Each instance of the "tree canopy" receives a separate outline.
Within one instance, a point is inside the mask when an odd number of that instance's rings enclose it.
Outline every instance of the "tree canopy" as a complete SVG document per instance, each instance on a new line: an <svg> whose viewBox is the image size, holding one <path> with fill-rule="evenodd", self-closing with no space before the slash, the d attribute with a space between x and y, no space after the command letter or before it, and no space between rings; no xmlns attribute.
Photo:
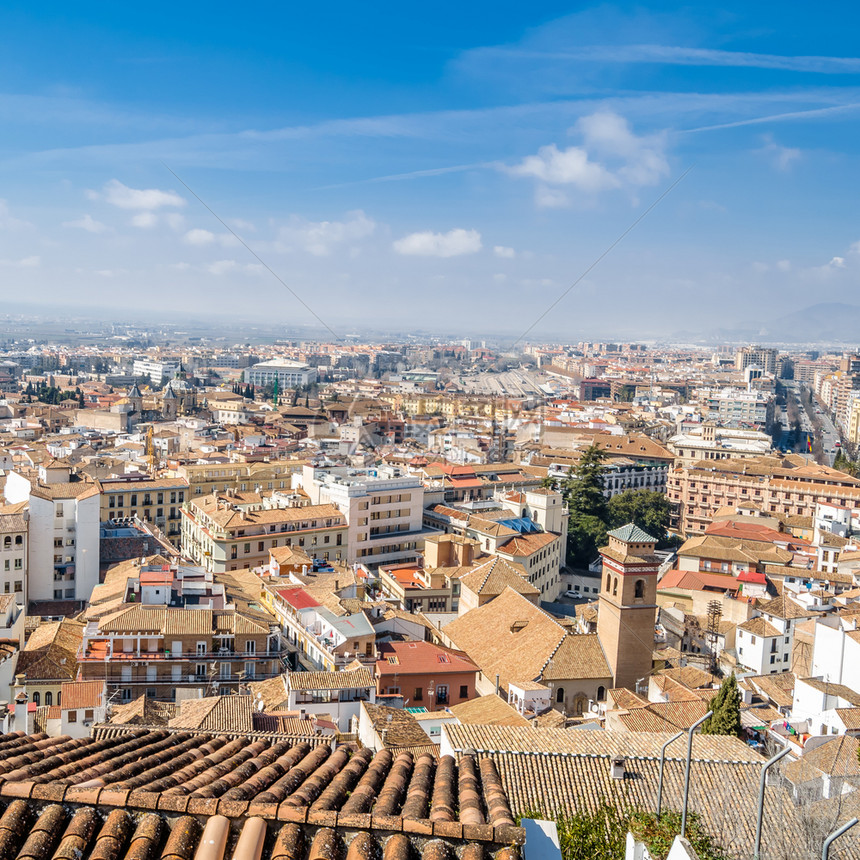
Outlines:
<svg viewBox="0 0 860 860"><path fill-rule="evenodd" d="M655 538L659 544L666 544L672 511L672 504L666 495L658 491L646 490L626 490L612 497L608 503L608 524L611 530L632 522Z"/></svg>

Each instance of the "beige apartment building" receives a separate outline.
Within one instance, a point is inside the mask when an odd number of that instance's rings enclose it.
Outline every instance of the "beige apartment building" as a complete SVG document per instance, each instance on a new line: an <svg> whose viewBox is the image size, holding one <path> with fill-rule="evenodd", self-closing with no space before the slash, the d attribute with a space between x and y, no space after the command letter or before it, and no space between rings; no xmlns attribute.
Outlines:
<svg viewBox="0 0 860 860"><path fill-rule="evenodd" d="M183 479L188 483L188 497L208 495L214 492L233 490L242 492L253 491L257 488L263 491L288 490L291 485L291 475L301 471L306 462L301 460L279 460L271 462L251 463L244 462L200 463L177 465L167 471L174 477Z"/></svg>
<svg viewBox="0 0 860 860"><path fill-rule="evenodd" d="M81 680L105 680L109 692L120 691L121 701L129 701L145 693L151 699L176 700L176 689L203 690L202 695L227 695L237 691L240 683L274 677L281 671L278 630L236 610L192 609L137 605L128 607L116 614L89 623L85 628L78 662Z"/></svg>
<svg viewBox="0 0 860 860"><path fill-rule="evenodd" d="M100 495L100 522L132 516L153 523L169 537L178 537L180 533L181 509L187 497L189 487L187 481L182 478L153 478L143 475L102 479L99 483Z"/></svg>
<svg viewBox="0 0 860 860"><path fill-rule="evenodd" d="M258 567L268 563L270 550L280 547L302 548L310 557L333 561L341 561L347 559L348 527L346 518L334 504L303 505L295 504L295 497L275 493L270 496L229 491L225 493L190 499L183 511L181 547L183 554L209 571L220 572Z"/></svg>
<svg viewBox="0 0 860 860"><path fill-rule="evenodd" d="M670 473L667 494L669 499L677 504L677 529L687 536L703 532L719 508L727 506L750 506L765 516L782 518L793 517L813 517L816 503L835 503L852 507L860 507L860 481L842 472L807 461L802 455L787 455L783 457L764 457L742 460L735 459L701 462L688 467L678 467Z"/></svg>

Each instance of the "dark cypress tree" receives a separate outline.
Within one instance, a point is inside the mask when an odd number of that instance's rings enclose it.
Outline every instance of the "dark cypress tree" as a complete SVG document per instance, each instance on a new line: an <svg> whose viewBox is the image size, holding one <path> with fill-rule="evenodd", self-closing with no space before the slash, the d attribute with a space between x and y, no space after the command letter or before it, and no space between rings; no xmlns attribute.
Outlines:
<svg viewBox="0 0 860 860"><path fill-rule="evenodd" d="M606 540L608 513L607 502L603 492L603 462L605 458L604 452L597 445L592 445L585 449L576 467L571 469L565 487L565 494L570 513L569 521L570 551L574 563L581 566L586 566L596 557L598 548L604 544Z"/></svg>
<svg viewBox="0 0 860 860"><path fill-rule="evenodd" d="M723 680L719 691L711 701L710 709L714 712L703 724L701 730L702 734L723 735L730 735L738 737L741 735L740 706L741 698L735 675L731 674Z"/></svg>

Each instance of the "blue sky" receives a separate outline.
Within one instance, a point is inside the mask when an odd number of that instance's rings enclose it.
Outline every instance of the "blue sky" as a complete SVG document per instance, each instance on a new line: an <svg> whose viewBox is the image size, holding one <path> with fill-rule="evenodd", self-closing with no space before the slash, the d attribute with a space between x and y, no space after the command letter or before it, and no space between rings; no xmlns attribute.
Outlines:
<svg viewBox="0 0 860 860"><path fill-rule="evenodd" d="M740 3L720 6L521 4L317 4L40 4L4 3L0 19L0 297L104 307L133 318L135 308L212 312L311 325L315 320L189 191L189 187L338 333L360 326L520 333L688 168L693 170L531 333L535 339L563 334L632 337L772 320L818 301L858 302L860 262L860 67L855 36L858 16L847 4L836 14L811 15L807 4Z"/></svg>

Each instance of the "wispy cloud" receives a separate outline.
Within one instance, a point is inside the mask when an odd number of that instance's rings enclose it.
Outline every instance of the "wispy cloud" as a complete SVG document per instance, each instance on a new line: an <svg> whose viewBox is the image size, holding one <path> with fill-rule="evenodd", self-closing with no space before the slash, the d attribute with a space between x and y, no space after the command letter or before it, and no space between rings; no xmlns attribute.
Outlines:
<svg viewBox="0 0 860 860"><path fill-rule="evenodd" d="M109 228L103 223L96 220L88 213L78 219L61 223L63 227L81 229L89 233L98 234L106 232Z"/></svg>
<svg viewBox="0 0 860 860"><path fill-rule="evenodd" d="M34 255L18 259L0 259L0 265L8 267L24 269L37 268L41 266L41 259L38 255Z"/></svg>
<svg viewBox="0 0 860 860"><path fill-rule="evenodd" d="M0 198L0 230L9 231L16 230L20 228L32 226L28 221L14 217L11 213L6 200Z"/></svg>
<svg viewBox="0 0 860 860"><path fill-rule="evenodd" d="M854 74L860 71L860 58L823 56L779 55L750 52L738 52L673 45L648 44L587 45L569 50L535 50L501 47L490 47L478 49L487 59L521 60L555 62L640 64L645 63L708 67L739 67L826 74Z"/></svg>
<svg viewBox="0 0 860 860"><path fill-rule="evenodd" d="M787 171L801 156L801 151L796 148L782 146L775 141L772 135L765 135L763 139L763 146L755 151L759 154L767 158L775 168L781 171Z"/></svg>
<svg viewBox="0 0 860 860"><path fill-rule="evenodd" d="M349 212L343 221L309 221L296 216L286 225L279 229L275 246L277 250L285 251L302 250L314 256L328 256L336 246L359 241L370 237L377 228L377 223L362 211Z"/></svg>

